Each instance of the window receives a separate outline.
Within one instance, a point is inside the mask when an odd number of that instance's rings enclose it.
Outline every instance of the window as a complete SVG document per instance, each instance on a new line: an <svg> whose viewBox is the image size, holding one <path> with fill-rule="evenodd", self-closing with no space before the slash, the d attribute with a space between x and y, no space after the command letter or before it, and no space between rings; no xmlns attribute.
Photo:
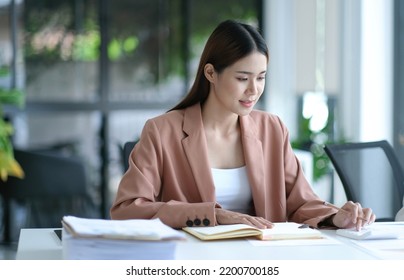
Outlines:
<svg viewBox="0 0 404 280"><path fill-rule="evenodd" d="M88 164L89 176L94 192L94 198L100 206L102 216L108 216L110 204L114 198L118 183L123 171L120 147L126 142L137 138L146 120L167 110L179 101L189 88L201 50L213 27L226 18L235 18L259 25L261 21L261 1L240 0L234 1L140 0L135 1L127 0L114 1L108 0L25 0L22 16L24 24L19 31L23 36L27 100L26 108L13 119L16 124L16 144L25 147L70 147L72 151L82 156Z"/></svg>

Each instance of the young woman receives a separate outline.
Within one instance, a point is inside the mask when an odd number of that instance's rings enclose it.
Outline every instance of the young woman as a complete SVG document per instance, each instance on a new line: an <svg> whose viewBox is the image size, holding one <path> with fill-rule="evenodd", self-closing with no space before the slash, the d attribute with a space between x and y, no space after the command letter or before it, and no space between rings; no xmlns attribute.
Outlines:
<svg viewBox="0 0 404 280"><path fill-rule="evenodd" d="M228 20L218 25L209 38L202 54L195 81L188 95L176 106L167 113L147 121L140 138L132 152L129 161L129 168L121 180L116 198L110 213L112 219L159 218L166 224L175 228L190 226L212 226L220 224L244 223L261 228L271 228L274 222L294 221L315 227L334 226L342 228L361 227L366 223L374 222L375 216L370 209L361 207L358 203L348 202L339 211L327 205L315 195L304 176L302 168L291 147L287 128L277 116L253 109L263 92L269 57L267 46L264 39L254 27L239 22Z"/></svg>

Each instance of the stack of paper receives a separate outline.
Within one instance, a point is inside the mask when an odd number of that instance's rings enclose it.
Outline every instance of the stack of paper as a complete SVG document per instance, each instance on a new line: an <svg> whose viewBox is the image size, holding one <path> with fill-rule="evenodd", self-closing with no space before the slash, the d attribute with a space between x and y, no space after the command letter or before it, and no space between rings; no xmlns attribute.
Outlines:
<svg viewBox="0 0 404 280"><path fill-rule="evenodd" d="M184 239L184 234L162 223L159 219L147 220L140 219L124 220L116 220L94 219L80 218L72 216L65 216L62 221L63 228L62 239L63 255L64 259L87 259L96 260L125 259L137 260L174 259L176 246L177 242Z"/></svg>

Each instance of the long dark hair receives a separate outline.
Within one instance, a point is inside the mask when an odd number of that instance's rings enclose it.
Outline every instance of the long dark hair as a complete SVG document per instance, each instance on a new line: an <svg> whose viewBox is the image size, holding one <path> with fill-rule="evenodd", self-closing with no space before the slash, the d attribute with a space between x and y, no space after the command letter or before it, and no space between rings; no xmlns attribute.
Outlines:
<svg viewBox="0 0 404 280"><path fill-rule="evenodd" d="M209 38L203 51L199 64L195 80L189 92L182 101L169 111L173 110L182 109L193 105L197 103L204 103L208 96L210 88L209 82L204 75L204 68L207 63L211 63L219 74L227 67L231 65L240 59L256 51L263 53L269 61L269 52L265 41L257 29L250 25L231 20L226 20L218 25Z"/></svg>

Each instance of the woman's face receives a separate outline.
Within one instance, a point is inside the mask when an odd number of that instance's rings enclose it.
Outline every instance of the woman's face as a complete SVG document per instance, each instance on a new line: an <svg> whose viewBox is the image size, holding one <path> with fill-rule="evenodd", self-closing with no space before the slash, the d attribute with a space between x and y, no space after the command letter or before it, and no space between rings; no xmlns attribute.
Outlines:
<svg viewBox="0 0 404 280"><path fill-rule="evenodd" d="M214 72L213 78L211 81L211 90L210 94L214 94L215 99L223 109L242 116L247 115L251 112L254 106L258 101L263 92L265 84L265 78L267 66L267 59L265 55L258 52L253 52L253 53L239 60L225 69L220 73Z"/></svg>

